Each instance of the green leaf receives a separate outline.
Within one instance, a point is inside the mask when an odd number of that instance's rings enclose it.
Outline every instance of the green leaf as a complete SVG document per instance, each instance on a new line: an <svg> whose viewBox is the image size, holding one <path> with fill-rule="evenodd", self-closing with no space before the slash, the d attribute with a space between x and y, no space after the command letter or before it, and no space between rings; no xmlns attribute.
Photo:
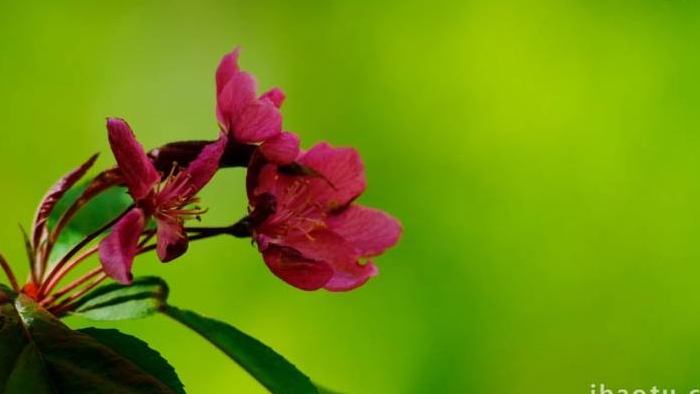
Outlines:
<svg viewBox="0 0 700 394"><path fill-rule="evenodd" d="M139 318L151 315L155 312L160 311L194 330L230 357L273 393L318 393L318 391L308 378L293 365L272 349L228 324L201 316L195 313L183 310L167 305L168 287L162 279L155 277L136 278L131 285L110 284L93 291L81 300L74 314L94 320L115 320Z"/></svg>
<svg viewBox="0 0 700 394"><path fill-rule="evenodd" d="M122 393L137 394L166 393L170 394L178 392L144 368L86 334L72 331L26 296L13 294L6 288L0 285L0 392L7 394L55 394L60 393L83 394L99 394ZM125 350L124 354L136 354L136 350Z"/></svg>
<svg viewBox="0 0 700 394"><path fill-rule="evenodd" d="M173 367L156 351L150 348L147 343L135 337L120 332L114 329L108 329L86 328L78 331L95 339L102 344L110 348L120 355L134 363L144 371L157 378L168 386L175 392L181 394L185 394L184 386L177 375Z"/></svg>
<svg viewBox="0 0 700 394"><path fill-rule="evenodd" d="M319 394L341 394L340 392L334 391L317 384L316 384L318 391Z"/></svg>
<svg viewBox="0 0 700 394"><path fill-rule="evenodd" d="M4 386L4 393L20 393L24 392L35 393L53 393L58 392L52 381L46 376L48 372L45 361L35 346L25 346L23 350L15 361L15 365L7 380L6 386Z"/></svg>
<svg viewBox="0 0 700 394"><path fill-rule="evenodd" d="M12 294L10 290L4 286L0 285L0 383L0 388L5 387L8 380L13 369L25 347L24 332L22 325L11 301Z"/></svg>
<svg viewBox="0 0 700 394"><path fill-rule="evenodd" d="M286 359L267 346L232 326L222 322L201 316L193 312L179 309L168 305L162 312L195 331L201 335L235 361L263 385L273 393L318 393L317 389L308 378Z"/></svg>
<svg viewBox="0 0 700 394"><path fill-rule="evenodd" d="M56 262L87 235L96 231L124 212L134 202L124 187L111 187L90 200L63 229L51 253L51 262ZM89 181L72 188L62 197L52 212L48 220L48 228L52 230L61 216L82 194L90 183Z"/></svg>
<svg viewBox="0 0 700 394"><path fill-rule="evenodd" d="M156 277L142 277L134 280L131 285L127 286L115 283L98 288L82 298L73 314L93 320L104 321L111 321L142 318L151 315L164 307L169 292L167 284L161 279Z"/></svg>

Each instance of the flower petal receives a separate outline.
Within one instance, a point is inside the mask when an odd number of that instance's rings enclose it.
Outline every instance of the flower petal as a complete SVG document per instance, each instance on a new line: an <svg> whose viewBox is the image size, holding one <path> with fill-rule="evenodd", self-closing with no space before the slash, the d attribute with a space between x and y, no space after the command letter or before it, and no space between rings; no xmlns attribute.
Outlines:
<svg viewBox="0 0 700 394"><path fill-rule="evenodd" d="M334 232L324 229L319 229L306 232L303 232L290 230L278 244L295 249L299 252L306 258L318 261L327 261L332 267L341 266L355 261L360 257L353 246L343 238Z"/></svg>
<svg viewBox="0 0 700 394"><path fill-rule="evenodd" d="M333 275L333 271L327 263L306 259L293 249L275 246L271 246L263 251L263 257L267 265L272 272L281 279L291 285L300 289L310 291L319 289L323 287Z"/></svg>
<svg viewBox="0 0 700 394"><path fill-rule="evenodd" d="M138 208L134 208L127 213L122 219L117 222L108 236L102 240L99 246L99 256L104 272L110 277L123 284L129 284L132 280L131 268L138 248L138 241L145 225L145 216L143 211Z"/></svg>
<svg viewBox="0 0 700 394"><path fill-rule="evenodd" d="M277 108L281 107L286 97L286 96L282 90L278 88L273 88L260 96L261 101L262 100L266 99L271 101Z"/></svg>
<svg viewBox="0 0 700 394"><path fill-rule="evenodd" d="M269 100L255 100L247 106L233 122L233 134L236 141L248 143L255 143L264 141L281 133L282 129L282 119L281 114L276 106Z"/></svg>
<svg viewBox="0 0 700 394"><path fill-rule="evenodd" d="M332 231L322 229L303 234L290 234L282 241L284 246L297 251L303 258L313 261L324 262L330 266L333 272L333 276L323 287L330 291L348 291L359 287L378 274L378 268L373 263L360 264L358 252L351 243Z"/></svg>
<svg viewBox="0 0 700 394"><path fill-rule="evenodd" d="M183 255L188 250L188 239L182 223L176 219L170 218L157 218L157 253L161 262L169 262Z"/></svg>
<svg viewBox="0 0 700 394"><path fill-rule="evenodd" d="M260 150L267 159L278 164L290 164L298 157L299 153L300 139L295 133L284 132L267 140L260 146Z"/></svg>
<svg viewBox="0 0 700 394"><path fill-rule="evenodd" d="M260 187L261 179L261 173L269 166L275 167L267 161L257 147L248 164L248 168L246 174L246 191L251 204L253 203L255 196L267 192ZM274 173L274 168L272 170Z"/></svg>
<svg viewBox="0 0 700 394"><path fill-rule="evenodd" d="M315 180L311 185L317 201L325 203L329 209L335 209L344 206L360 195L365 190L366 184L363 165L357 150L350 148L334 148L326 143L320 143L312 148L297 161L301 164L307 166L319 173L322 177Z"/></svg>
<svg viewBox="0 0 700 394"><path fill-rule="evenodd" d="M235 48L232 52L224 56L221 61L218 67L216 72L216 76L217 96L219 95L226 85L229 82L233 75L239 72L239 68L237 63L240 51L240 48Z"/></svg>
<svg viewBox="0 0 700 394"><path fill-rule="evenodd" d="M142 146L136 139L130 127L124 120L115 118L109 118L107 122L109 141L117 163L132 196L137 201L147 197L155 185L160 180L160 176L146 154Z"/></svg>
<svg viewBox="0 0 700 394"><path fill-rule="evenodd" d="M225 131L232 132L233 127L247 107L256 101L256 83L254 79L250 74L243 72L236 72L231 75L229 80L217 96L217 117L221 126Z"/></svg>
<svg viewBox="0 0 700 394"><path fill-rule="evenodd" d="M351 265L344 266L343 269L335 268L333 277L328 281L324 287L327 290L337 292L349 291L357 288L363 285L371 278L379 274L377 267L373 263L369 262L365 264L361 264L356 262Z"/></svg>
<svg viewBox="0 0 700 394"><path fill-rule="evenodd" d="M206 146L195 160L188 166L187 170L190 175L190 182L193 187L190 195L194 195L202 189L211 179L217 171L219 167L220 160L227 146L228 136L222 132L218 140Z"/></svg>
<svg viewBox="0 0 700 394"><path fill-rule="evenodd" d="M394 218L382 211L358 205L351 205L340 214L331 216L327 221L329 228L351 243L358 251L361 256L375 256L380 254L397 243L402 231L401 224Z"/></svg>

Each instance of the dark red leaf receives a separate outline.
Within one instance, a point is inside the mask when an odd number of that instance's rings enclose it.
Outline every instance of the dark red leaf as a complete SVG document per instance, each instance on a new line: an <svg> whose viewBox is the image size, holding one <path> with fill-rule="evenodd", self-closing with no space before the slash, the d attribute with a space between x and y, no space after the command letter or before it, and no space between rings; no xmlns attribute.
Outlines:
<svg viewBox="0 0 700 394"><path fill-rule="evenodd" d="M58 202L68 190L77 183L94 164L99 154L95 154L84 163L72 171L61 178L57 183L52 186L42 200L39 206L35 217L32 234L32 243L35 248L40 244L47 233L47 222L50 215Z"/></svg>

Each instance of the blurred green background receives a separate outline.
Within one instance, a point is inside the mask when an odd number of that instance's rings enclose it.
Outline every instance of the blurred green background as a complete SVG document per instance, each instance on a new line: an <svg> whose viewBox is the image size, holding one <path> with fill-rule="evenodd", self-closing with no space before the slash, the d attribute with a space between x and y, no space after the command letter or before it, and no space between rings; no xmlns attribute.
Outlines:
<svg viewBox="0 0 700 394"><path fill-rule="evenodd" d="M214 2L0 2L0 166L2 170L0 248L18 267L25 264L17 222L28 226L36 203L53 180L98 150L104 153L101 165L112 164L103 123L107 115L127 118L146 147L183 139L214 138L215 132L213 72L221 56L238 44L243 47L242 66L256 75L262 88L281 86L289 96L283 110L287 129L300 133L306 147L320 140L357 147L364 155L370 186L361 202L388 210L404 222L405 234L399 247L377 260L383 274L358 291L342 294L300 292L270 275L255 249L246 240L218 239L195 245L187 256L166 266L149 257L137 263L136 274L160 274L171 283L173 303L232 323L273 346L321 384L347 393L588 393L592 382L623 387L663 385L680 389L700 386L696 365L700 354L700 206L700 50L700 3L692 1L492 1ZM197 336L162 317L116 325L142 337L171 360L191 393L263 392L251 378ZM223 225L243 215L246 203L242 169L222 172L202 197L211 210L205 222ZM74 327L91 324L74 318Z"/></svg>

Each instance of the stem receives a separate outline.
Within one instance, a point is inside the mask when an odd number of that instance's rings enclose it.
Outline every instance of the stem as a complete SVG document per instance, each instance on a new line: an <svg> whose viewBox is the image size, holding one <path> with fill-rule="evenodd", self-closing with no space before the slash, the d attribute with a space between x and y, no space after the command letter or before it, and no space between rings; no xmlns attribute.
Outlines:
<svg viewBox="0 0 700 394"><path fill-rule="evenodd" d="M45 271L53 248L60 234L67 224L70 222L77 212L91 200L110 188L118 185L121 181L121 176L118 169L110 169L98 174L88 186L82 194L62 215L53 229L48 236L46 241L43 246L43 250L39 254L41 258L40 264L40 279L44 278Z"/></svg>
<svg viewBox="0 0 700 394"><path fill-rule="evenodd" d="M195 234L188 237L188 241L195 241L210 238L221 235L230 235L239 238L247 238L251 236L247 219L246 217L233 225L225 227L186 227L185 230ZM140 248L137 252L137 256L152 251L157 248L156 244L145 246L145 245L153 236L153 234L149 234L139 245Z"/></svg>
<svg viewBox="0 0 700 394"><path fill-rule="evenodd" d="M246 217L233 225L225 227L186 227L185 230L195 234L188 236L188 241L195 241L210 238L221 235L230 235L239 238L247 238L251 236L250 230L247 218ZM139 244L140 248L137 252L137 256L152 251L157 248L156 244L144 246L151 237L153 236L151 235Z"/></svg>
<svg viewBox="0 0 700 394"><path fill-rule="evenodd" d="M182 141L170 143L155 149L151 150L148 154L156 168L161 172L168 173L175 162L184 167L185 167L197 158L205 147L216 141ZM242 167L247 167L250 162L253 155L257 148L255 145L245 144L237 142L233 139L229 139L228 143L222 156L219 163L219 168Z"/></svg>
<svg viewBox="0 0 700 394"><path fill-rule="evenodd" d="M96 279L91 283L87 286L76 293L65 299L58 304L53 306L49 309L52 313L58 317L60 317L75 307L74 301L86 294L97 286L108 277L105 273L100 273Z"/></svg>
<svg viewBox="0 0 700 394"><path fill-rule="evenodd" d="M208 236L208 237L225 234L240 238L247 238L251 236L250 222L248 217L247 217L230 226L224 227L186 227L185 230L196 234L195 237L191 237L190 239L204 239L202 238L194 238L200 236Z"/></svg>
<svg viewBox="0 0 700 394"><path fill-rule="evenodd" d="M52 289L61 278L87 257L97 251L97 247L94 247L87 252L80 256L63 270L64 266L69 263L71 258L96 238L119 221L123 217L134 207L132 205L120 215L100 228L96 231L86 237L69 251L54 267L45 279L40 290L40 296L47 294L49 289Z"/></svg>
<svg viewBox="0 0 700 394"><path fill-rule="evenodd" d="M156 231L154 230L148 230L143 233L144 237L140 242L138 246L140 248L141 248L145 245L156 235Z"/></svg>
<svg viewBox="0 0 700 394"><path fill-rule="evenodd" d="M158 247L157 246L156 244L153 244L148 246L142 247L137 251L136 256L144 254L154 250Z"/></svg>
<svg viewBox="0 0 700 394"><path fill-rule="evenodd" d="M40 302L42 306L50 305L58 299L72 291L89 280L99 275L102 271L102 266L95 268L72 282L68 285Z"/></svg>
<svg viewBox="0 0 700 394"><path fill-rule="evenodd" d="M42 295L49 294L55 287L66 275L83 261L95 253L99 250L99 246L96 245L74 259L65 264L57 273L58 264L52 274L40 291ZM240 222L228 227L213 228L197 228L187 229L197 233L189 238L190 242L209 238L220 235L228 234L243 238L248 236L241 229ZM101 267L97 267L76 280L43 301L41 305L47 305L78 287L95 276L100 275L100 283L103 279L104 274ZM156 244L145 246L147 242L155 236L156 231L147 231L144 238L139 244L140 248L136 254L139 255L155 250L157 246ZM57 308L61 308L66 304L65 300L60 304L56 305ZM113 221L118 221L128 210ZM79 297L86 293L76 293ZM91 289L98 284L93 284ZM100 233L105 230L97 231Z"/></svg>
<svg viewBox="0 0 700 394"><path fill-rule="evenodd" d="M1 266L11 285L14 291L19 292L20 290L18 283L14 274L12 270L4 256L0 255L0 266Z"/></svg>
<svg viewBox="0 0 700 394"><path fill-rule="evenodd" d="M194 228L186 228L185 231L196 233L188 237L189 242L210 238L221 235L231 235L240 238L246 238L250 236L248 233L245 234L239 230L234 230L234 226L224 227ZM140 248L135 255L141 255L157 249L157 244L153 244L146 246L144 246L148 239L146 239L145 242L141 242Z"/></svg>
<svg viewBox="0 0 700 394"><path fill-rule="evenodd" d="M36 258L35 251L32 245L29 237L26 231L22 225L18 225L23 236L23 240L29 263L29 267L30 281L33 283L38 283L39 278L38 267L36 263Z"/></svg>
<svg viewBox="0 0 700 394"><path fill-rule="evenodd" d="M40 291L41 295L49 294L65 275L86 259L98 251L98 245L91 248L73 260L69 259L92 240L123 217L131 208L131 207L103 228L92 234L71 250L54 268ZM99 279L92 283L87 290L84 289L51 308L56 310L57 315L66 311L67 305L84 294L105 279L106 277L101 267L97 267L76 280L50 297L42 301L42 305L47 305L78 287L99 274ZM196 233L189 237L189 241L196 241L222 235L230 235L241 238L245 238L251 236L247 219L243 219L231 226L225 227L218 227L186 228L186 231ZM146 231L144 235L144 239L140 241L137 255L141 255L156 249L156 244L145 246L155 235L156 231Z"/></svg>
<svg viewBox="0 0 700 394"><path fill-rule="evenodd" d="M71 271L76 267L83 261L98 251L99 247L100 246L96 245L86 251L74 259L69 262L61 269L45 281L41 289L40 294L45 295L50 294L57 284Z"/></svg>

